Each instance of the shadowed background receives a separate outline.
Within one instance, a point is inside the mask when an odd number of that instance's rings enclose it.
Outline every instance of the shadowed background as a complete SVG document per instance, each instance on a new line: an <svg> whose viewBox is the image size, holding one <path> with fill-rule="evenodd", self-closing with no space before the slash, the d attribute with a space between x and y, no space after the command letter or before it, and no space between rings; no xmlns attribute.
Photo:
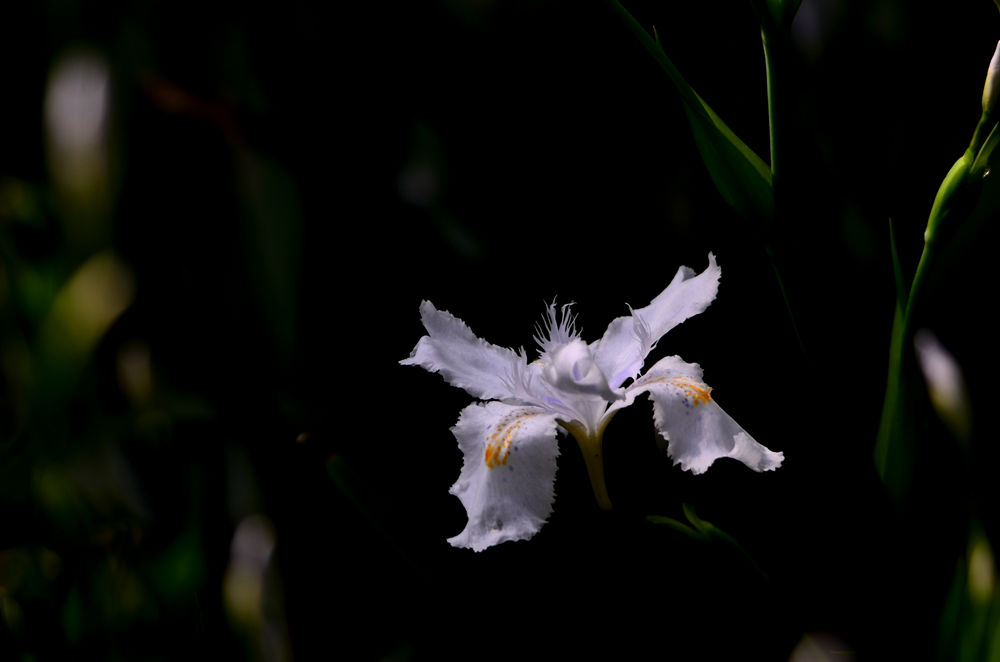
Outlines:
<svg viewBox="0 0 1000 662"><path fill-rule="evenodd" d="M989 1L926 8L913 3L804 0L794 25L785 86L789 148L783 184L789 210L776 227L751 226L724 204L700 159L674 88L605 3L443 0L330 8L236 3L45 3L8 9L0 55L7 91L0 112L0 617L0 650L14 659L172 659L189 654L271 659L421 660L560 657L595 650L616 658L738 655L771 659L846 650L864 658L955 657L948 608L974 519L985 540L997 540L988 471L996 457L987 424L997 352L984 313L991 301L994 191L933 274L923 320L966 370L974 427L969 445L959 444L922 401L914 417L912 489L901 503L887 495L871 462L884 391L894 291L888 224L892 217L903 271L912 274L935 189L971 136L1000 18ZM659 294L681 264L703 270L712 251L724 269L718 298L708 310L669 332L651 359L674 353L703 367L716 399L757 440L787 457L779 471L760 475L725 460L700 477L685 474L659 448L645 401L617 415L604 440L612 512L597 510L576 444L561 438L554 513L536 538L475 553L446 544L466 523L462 505L448 493L462 462L450 429L471 397L421 370L398 366L422 334L417 307L423 298L458 316L491 343L534 351L532 335L548 301L574 302L584 340L597 340L611 320ZM752 149L768 153L767 105L759 27L747 2L624 4L660 41L689 82ZM682 503L738 541L700 540L646 521L647 514L685 520ZM771 248L787 294L783 295L764 246Z"/></svg>

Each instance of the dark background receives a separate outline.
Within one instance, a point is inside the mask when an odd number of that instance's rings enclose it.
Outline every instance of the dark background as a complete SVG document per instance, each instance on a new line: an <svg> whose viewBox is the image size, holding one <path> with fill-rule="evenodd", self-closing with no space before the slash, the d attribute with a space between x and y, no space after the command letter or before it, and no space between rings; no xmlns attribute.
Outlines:
<svg viewBox="0 0 1000 662"><path fill-rule="evenodd" d="M915 269L928 212L942 177L970 140L1000 18L993 3L804 0L793 28L785 78L785 215L772 227L749 224L724 204L701 161L675 90L605 3L537 0L430 0L341 6L173 2L23 4L3 20L0 59L6 90L0 109L0 227L4 378L0 404L0 650L16 659L215 657L387 660L607 657L786 659L806 640L838 659L953 659L941 619L973 522L996 541L989 466L995 458L989 425L996 349L986 315L994 298L992 202L932 275L922 325L932 329L966 370L975 427L971 445L960 445L920 401L915 407L913 487L902 500L889 497L871 461L884 393L894 295L888 224L892 218L904 274ZM786 455L780 470L762 475L723 460L701 477L684 473L659 450L645 401L619 414L604 438L612 512L598 511L573 441L561 438L554 513L536 538L475 553L446 544L464 526L465 512L448 491L462 463L449 429L471 397L421 370L399 366L421 335L418 302L428 298L493 343L533 351L532 330L548 301L575 302L585 340L598 339L609 321L659 294L681 264L703 270L712 251L724 270L714 305L665 336L653 358L675 353L702 366L716 398L758 441ZM764 65L757 19L747 2L625 4L648 30L654 23L667 52L695 89L766 162L769 141ZM73 234L47 156L43 104L53 63L82 46L102 55L111 75L112 204L89 240ZM135 296L95 346L79 375L49 375L68 395L52 400L17 366L43 361L39 329L58 289L91 254L109 248L129 267ZM238 526L252 515L270 534L254 614L242 618L226 592ZM701 541L644 520L648 514L684 520L682 503L739 542ZM129 397L120 372L123 353L139 346L153 385L140 402ZM772 250L787 293L787 306L764 247Z"/></svg>

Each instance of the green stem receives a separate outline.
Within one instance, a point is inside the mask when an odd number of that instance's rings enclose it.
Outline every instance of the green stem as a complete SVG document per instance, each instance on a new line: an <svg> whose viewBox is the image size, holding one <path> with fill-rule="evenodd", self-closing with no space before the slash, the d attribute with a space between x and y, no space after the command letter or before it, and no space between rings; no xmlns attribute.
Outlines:
<svg viewBox="0 0 1000 662"><path fill-rule="evenodd" d="M897 302L889 353L889 365L884 402L875 451L875 460L880 472L897 496L904 490L906 472L900 454L906 452L899 449L892 451L890 447L902 436L897 428L900 424L899 411L903 397L903 373L914 322L914 312L929 264L933 261L935 242L926 240L905 304ZM890 452L895 453L896 460L890 464ZM931 220L936 219L932 211Z"/></svg>
<svg viewBox="0 0 1000 662"><path fill-rule="evenodd" d="M583 455L596 501L602 510L610 510L612 506L607 490L604 475L602 449L603 441L600 437L595 440L587 440L587 442L577 439L581 451Z"/></svg>
<svg viewBox="0 0 1000 662"><path fill-rule="evenodd" d="M945 218L954 212L955 198L966 192L971 169L978 149L975 142L952 167L944 179L934 200L924 235L925 243L906 302L903 320L903 332L904 338L908 336L912 325L914 308L926 276L927 269L934 255L934 249L938 242L938 232Z"/></svg>
<svg viewBox="0 0 1000 662"><path fill-rule="evenodd" d="M607 417L596 434L590 434L584 426L576 422L565 422L557 419L558 424L570 432L577 442L584 459L595 498L601 510L611 510L612 506L607 490L604 473L602 452L603 444L603 431L611 417Z"/></svg>
<svg viewBox="0 0 1000 662"><path fill-rule="evenodd" d="M899 423L899 409L903 397L903 379L904 363L909 354L914 322L927 272L935 257L939 231L944 220L953 212L956 202L965 192L976 153L982 141L978 137L981 133L978 127L973 143L963 156L957 160L944 179L936 195L929 217L925 233L925 244L904 305L897 303L890 347L890 356L885 398L875 456L884 480L892 470L901 471L898 466L891 466L889 458L891 452L890 447L899 433L894 429ZM898 460L891 465L899 465Z"/></svg>

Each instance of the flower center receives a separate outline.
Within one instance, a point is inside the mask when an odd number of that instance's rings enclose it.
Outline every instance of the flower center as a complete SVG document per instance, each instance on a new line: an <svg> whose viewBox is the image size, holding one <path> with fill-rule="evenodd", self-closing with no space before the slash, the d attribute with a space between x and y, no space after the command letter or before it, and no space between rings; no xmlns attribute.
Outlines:
<svg viewBox="0 0 1000 662"><path fill-rule="evenodd" d="M595 396L607 402L622 399L623 395L612 390L586 343L578 339L574 339L552 352L551 361L544 369L544 378L563 395L572 398L582 396L586 399Z"/></svg>

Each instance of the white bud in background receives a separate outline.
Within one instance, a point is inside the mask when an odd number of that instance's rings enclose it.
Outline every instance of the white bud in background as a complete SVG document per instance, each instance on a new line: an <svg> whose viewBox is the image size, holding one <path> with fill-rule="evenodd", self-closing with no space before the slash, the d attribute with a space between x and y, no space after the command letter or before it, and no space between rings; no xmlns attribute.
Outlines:
<svg viewBox="0 0 1000 662"><path fill-rule="evenodd" d="M67 52L57 58L50 69L44 104L46 144L49 168L60 208L60 215L72 244L86 252L98 248L105 243L112 192L110 121L112 98L112 76L106 57L94 50L79 48Z"/></svg>
<svg viewBox="0 0 1000 662"><path fill-rule="evenodd" d="M969 595L977 605L989 605L993 597L996 585L996 564L992 548L986 538L977 532L971 536L968 554L968 587Z"/></svg>
<svg viewBox="0 0 1000 662"><path fill-rule="evenodd" d="M969 400L963 374L956 360L941 344L931 332L923 329L916 333L915 344L920 366L926 382L931 403L938 415L954 434L963 440L968 438L971 426L971 414Z"/></svg>
<svg viewBox="0 0 1000 662"><path fill-rule="evenodd" d="M257 514L245 517L238 524L232 536L230 560L223 579L223 599L231 624L243 635L254 654L253 660L291 660L291 654L279 577L273 565L273 555L276 542L275 526L266 516Z"/></svg>
<svg viewBox="0 0 1000 662"><path fill-rule="evenodd" d="M1000 42L998 42L997 47L990 63L984 87L982 103L983 107L983 113L987 115L992 113L996 109L999 95L1000 97Z"/></svg>
<svg viewBox="0 0 1000 662"><path fill-rule="evenodd" d="M110 80L108 68L103 57L93 52L83 51L69 54L60 59L51 71L45 106L46 123L50 140L54 149L66 155L79 154L100 148L103 141Z"/></svg>

